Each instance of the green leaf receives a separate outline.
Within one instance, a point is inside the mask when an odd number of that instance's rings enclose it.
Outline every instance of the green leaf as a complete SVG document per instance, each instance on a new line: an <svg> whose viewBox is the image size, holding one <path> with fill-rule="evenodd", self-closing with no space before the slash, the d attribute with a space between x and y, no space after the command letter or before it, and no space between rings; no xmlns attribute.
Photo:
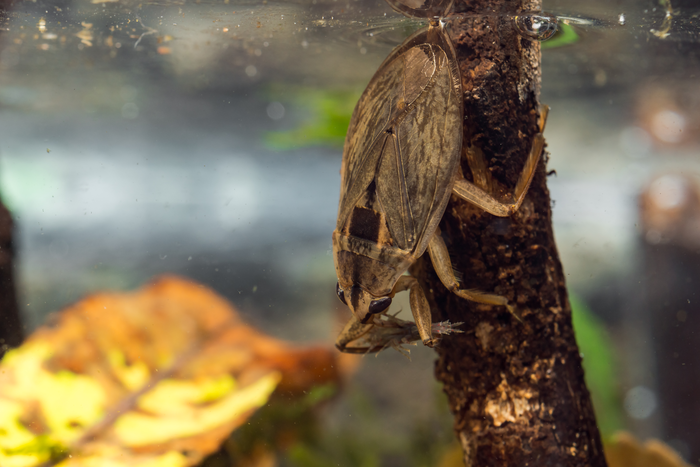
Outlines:
<svg viewBox="0 0 700 467"><path fill-rule="evenodd" d="M573 27L567 23L563 22L559 22L558 29L554 36L549 40L541 44L541 49L550 49L570 45L579 41L580 37Z"/></svg>
<svg viewBox="0 0 700 467"><path fill-rule="evenodd" d="M571 293L569 299L571 304L573 324L577 342L583 358L583 366L585 373L585 381L591 395L600 431L603 438L609 438L616 431L623 427L622 406L616 379L617 372L612 344L604 325L599 319L588 310L584 303Z"/></svg>
<svg viewBox="0 0 700 467"><path fill-rule="evenodd" d="M285 102L291 103L309 112L309 118L296 128L286 131L266 132L263 137L265 144L274 149L287 150L311 146L321 146L342 147L354 107L361 94L357 91L302 88L280 88L272 93L274 97Z"/></svg>

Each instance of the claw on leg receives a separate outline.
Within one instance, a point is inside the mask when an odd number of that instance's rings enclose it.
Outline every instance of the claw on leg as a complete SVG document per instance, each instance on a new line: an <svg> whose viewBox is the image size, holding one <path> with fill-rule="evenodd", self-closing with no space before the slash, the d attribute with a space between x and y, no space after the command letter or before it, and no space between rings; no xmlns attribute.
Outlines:
<svg viewBox="0 0 700 467"><path fill-rule="evenodd" d="M363 324L353 315L341 332L337 338L335 344L336 348L342 352L349 353L365 353L369 350L363 349L356 349L347 346L352 342L357 340L370 331L373 326L372 324Z"/></svg>
<svg viewBox="0 0 700 467"><path fill-rule="evenodd" d="M453 191L457 196L479 207L490 214L502 217L508 217L518 210L523 201L531 183L543 151L545 142L543 134L549 109L547 106L541 106L538 124L540 131L534 136L530 152L514 191L514 203L503 203L495 198L492 194L487 191L492 185L489 173L483 168L474 175L475 183L470 182L463 178L459 178L455 183ZM478 149L469 149L472 158L479 160Z"/></svg>
<svg viewBox="0 0 700 467"><path fill-rule="evenodd" d="M545 142L543 134L549 110L549 106L543 105L540 109L538 121L539 132L534 136L529 154L514 191L514 203L504 203L498 200L489 192L492 186L492 181L485 164L484 158L479 149L470 147L467 150L467 156L470 162L474 183L470 182L463 178L458 178L453 189L454 194L493 215L501 217L509 216L519 209L526 195L535 173L544 149ZM461 289L452 269L451 263L447 249L438 229L429 243L428 250L435 269L440 279L447 288L460 297L480 303L505 306L508 310L518 321L522 322L516 311L515 307L504 297L497 295L474 290Z"/></svg>
<svg viewBox="0 0 700 467"><path fill-rule="evenodd" d="M460 288L459 283L455 277L447 248L442 238L438 229L431 240L428 247L428 252L435 270L439 278L446 288L461 297L475 302L506 307L511 314L519 321L523 322L517 314L514 306L504 297L499 295L473 290Z"/></svg>
<svg viewBox="0 0 700 467"><path fill-rule="evenodd" d="M433 338L431 329L432 321L432 317L429 304L422 288L416 279L411 276L402 276L397 283L392 291L392 294L404 290L410 290L410 305L414 320L422 341L425 346L432 347L436 344L437 340Z"/></svg>

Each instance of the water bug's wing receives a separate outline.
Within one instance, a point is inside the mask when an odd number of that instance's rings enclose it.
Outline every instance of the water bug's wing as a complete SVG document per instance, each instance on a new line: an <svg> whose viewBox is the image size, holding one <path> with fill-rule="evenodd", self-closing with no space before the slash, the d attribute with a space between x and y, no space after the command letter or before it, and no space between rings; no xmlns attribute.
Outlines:
<svg viewBox="0 0 700 467"><path fill-rule="evenodd" d="M413 35L387 58L368 85L354 112L346 139L341 177L341 196L337 229L351 234L350 219L355 217L354 211L361 209L373 212L377 222L388 227L392 244L404 250L425 249L431 233L426 230L437 225L448 199L461 146L461 121L462 105L459 81L455 79L456 66L452 46L443 34L432 29L425 29Z"/></svg>
<svg viewBox="0 0 700 467"><path fill-rule="evenodd" d="M460 158L462 135L462 95L454 90L453 71L450 66L451 63L445 50L435 46L438 65L432 85L416 102L414 108L397 124L396 133L402 161L403 177L414 225L415 241L409 245L420 254L425 249L434 229L442 216L452 189L455 171ZM387 211L387 217L390 221L390 230L392 217Z"/></svg>
<svg viewBox="0 0 700 467"><path fill-rule="evenodd" d="M454 0L387 0L387 3L396 11L401 13L410 18L432 18L446 16L452 8Z"/></svg>

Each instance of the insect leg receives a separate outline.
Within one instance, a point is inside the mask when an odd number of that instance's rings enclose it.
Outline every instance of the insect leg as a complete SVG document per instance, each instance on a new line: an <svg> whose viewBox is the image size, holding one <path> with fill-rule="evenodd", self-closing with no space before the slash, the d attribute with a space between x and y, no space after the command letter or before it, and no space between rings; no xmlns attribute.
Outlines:
<svg viewBox="0 0 700 467"><path fill-rule="evenodd" d="M465 179L458 179L455 183L453 191L456 195L465 200L496 216L505 217L512 215L520 206L524 199L535 172L538 163L544 146L544 139L541 133L538 133L534 139L531 151L522 173L515 189L515 203L503 203L494 198L493 196Z"/></svg>
<svg viewBox="0 0 700 467"><path fill-rule="evenodd" d="M428 251L434 268L439 278L446 288L460 297L476 302L492 305L505 306L508 310L516 319L520 320L515 311L515 307L509 303L508 299L500 295L492 294L470 289L461 289L454 274L448 250L438 230L433 236L428 247Z"/></svg>
<svg viewBox="0 0 700 467"><path fill-rule="evenodd" d="M549 108L543 105L540 113L539 126L540 132L535 135L529 155L514 191L515 202L511 203L502 203L482 188L490 189L490 177L484 170L483 164L476 164L475 184L461 178L456 181L453 191L456 195L465 200L496 216L505 217L512 215L519 208L523 201L530 185L544 148L544 140L543 133ZM473 156L474 162L483 161L483 155L480 160L475 152Z"/></svg>
<svg viewBox="0 0 700 467"><path fill-rule="evenodd" d="M335 344L339 351L350 353L364 353L368 352L368 348L357 348L347 347L348 344L366 334L373 326L373 324L363 324L353 315L341 332L337 338Z"/></svg>
<svg viewBox="0 0 700 467"><path fill-rule="evenodd" d="M421 339L424 345L432 348L439 340L432 337L432 317L429 304L422 288L416 279L411 276L401 276L395 285L392 291L392 295L398 292L411 289L409 297L412 314Z"/></svg>
<svg viewBox="0 0 700 467"><path fill-rule="evenodd" d="M538 122L539 130L540 133L544 133L545 128L549 110L550 110L549 106L545 105L540 105L540 113Z"/></svg>

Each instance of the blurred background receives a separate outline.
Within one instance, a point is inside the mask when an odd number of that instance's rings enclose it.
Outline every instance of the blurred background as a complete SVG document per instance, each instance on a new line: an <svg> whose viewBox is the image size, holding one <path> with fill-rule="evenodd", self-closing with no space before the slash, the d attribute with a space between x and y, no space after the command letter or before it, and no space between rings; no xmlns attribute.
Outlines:
<svg viewBox="0 0 700 467"><path fill-rule="evenodd" d="M208 285L236 305L250 324L279 339L332 343L349 314L336 297L331 244L338 199L342 144L354 103L385 56L422 23L401 17L382 0L210 1L40 0L16 2L6 7L0 37L0 195L15 221L17 302L27 334L52 313L94 291L134 289L156 274L175 273ZM546 0L545 11L559 17L560 32L543 46L542 101L551 107L547 137L556 238L573 298L576 329L604 437L624 427L641 438L660 437L692 463L700 463L700 191L700 8L695 1L661 0ZM451 415L432 374L433 352L416 346L410 362L394 351L366 357L342 396L323 411L322 422L330 439L360 439L368 456L348 465L433 465L452 444ZM407 300L395 300L396 310L408 310Z"/></svg>

